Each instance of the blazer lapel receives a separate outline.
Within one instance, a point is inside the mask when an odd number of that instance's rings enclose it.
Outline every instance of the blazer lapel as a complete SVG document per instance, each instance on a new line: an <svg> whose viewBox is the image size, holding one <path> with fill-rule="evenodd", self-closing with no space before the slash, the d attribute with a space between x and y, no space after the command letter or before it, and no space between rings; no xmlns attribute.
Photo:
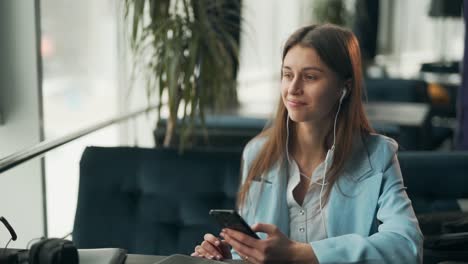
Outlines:
<svg viewBox="0 0 468 264"><path fill-rule="evenodd" d="M352 158L345 164L344 172L335 184L331 192L328 209L328 215L327 228L329 236L336 236L353 233L357 233L364 236L368 236L371 232L375 216L382 178L382 173L373 170L368 151L361 138L354 141Z"/></svg>
<svg viewBox="0 0 468 264"><path fill-rule="evenodd" d="M356 233L365 236L370 235L375 217L382 176L381 172L368 176L357 181L349 177L349 175L343 175L334 187L330 195L330 199L328 209L328 215L327 228L329 237L333 237L352 233Z"/></svg>
<svg viewBox="0 0 468 264"><path fill-rule="evenodd" d="M252 188L249 196L256 197L252 204L255 208L253 223L263 222L261 223L270 223L276 225L284 234L289 235L289 214L284 212L289 212L286 199L286 193L285 193L287 182L284 164L278 163L260 178L261 182L256 183L259 187ZM260 238L266 238L266 234L260 234ZM268 210L263 209L268 207Z"/></svg>

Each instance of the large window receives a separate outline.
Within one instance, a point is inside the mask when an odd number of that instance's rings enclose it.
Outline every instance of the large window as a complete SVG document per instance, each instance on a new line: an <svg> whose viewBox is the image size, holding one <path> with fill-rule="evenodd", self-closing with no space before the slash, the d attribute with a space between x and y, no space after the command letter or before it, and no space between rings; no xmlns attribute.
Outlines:
<svg viewBox="0 0 468 264"><path fill-rule="evenodd" d="M79 1L63 0L41 0L41 52L43 63L43 89L44 127L46 139L53 139L70 133L115 116L118 112L117 51L117 22L116 1L106 1L84 0ZM46 155L45 162L48 230L49 236L60 237L72 231L77 198L78 184L79 162L83 149L89 145L118 145L118 127L110 127L103 130L54 150Z"/></svg>

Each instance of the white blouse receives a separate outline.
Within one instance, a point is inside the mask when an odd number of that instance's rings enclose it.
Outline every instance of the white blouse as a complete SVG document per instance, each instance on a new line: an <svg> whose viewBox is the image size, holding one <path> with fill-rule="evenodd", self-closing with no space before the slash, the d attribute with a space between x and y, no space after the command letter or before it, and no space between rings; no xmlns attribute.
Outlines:
<svg viewBox="0 0 468 264"><path fill-rule="evenodd" d="M298 204L293 195L293 191L300 182L300 173L299 168L295 160L291 158L291 163L288 170L289 173L287 189L287 202L289 210L290 226L290 231L289 238L292 240L305 243L320 240L327 238L326 229L325 231L320 212L320 194L323 177L324 167L325 167L324 162L320 163L314 171L312 175L309 187L303 201L302 206ZM327 213L324 196L327 186L325 185L322 194L323 217L326 223Z"/></svg>

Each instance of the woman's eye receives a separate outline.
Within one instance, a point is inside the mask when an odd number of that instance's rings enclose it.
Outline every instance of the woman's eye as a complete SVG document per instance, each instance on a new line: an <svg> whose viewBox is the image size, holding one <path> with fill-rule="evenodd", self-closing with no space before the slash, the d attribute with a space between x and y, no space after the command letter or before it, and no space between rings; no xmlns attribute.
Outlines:
<svg viewBox="0 0 468 264"><path fill-rule="evenodd" d="M317 78L313 75L305 75L305 79L308 80L316 80Z"/></svg>
<svg viewBox="0 0 468 264"><path fill-rule="evenodd" d="M283 77L287 79L292 79L292 74L290 73L285 73L284 72Z"/></svg>

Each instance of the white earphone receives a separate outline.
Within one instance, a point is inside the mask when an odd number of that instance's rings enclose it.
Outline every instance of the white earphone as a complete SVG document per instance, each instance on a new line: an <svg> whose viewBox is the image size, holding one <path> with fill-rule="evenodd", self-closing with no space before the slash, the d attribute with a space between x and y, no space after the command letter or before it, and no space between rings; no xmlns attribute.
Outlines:
<svg viewBox="0 0 468 264"><path fill-rule="evenodd" d="M322 199L322 195L324 188L324 186L329 183L325 183L325 180L329 166L332 163L333 159L336 140L336 126L337 120L341 107L343 101L347 93L347 89L348 88L344 87L342 94L339 100L339 104L337 112L335 116L334 122L333 133L333 144L331 148L327 152L326 157L324 162L324 166L325 166L323 175L322 180L321 188L319 196L320 216L321 214L322 224L326 235L327 231L323 214ZM287 114L286 127L287 131L286 136L286 154L288 165L290 165L289 150L288 151L289 131L289 114Z"/></svg>
<svg viewBox="0 0 468 264"><path fill-rule="evenodd" d="M343 88L342 95L340 99L340 104L341 104L347 93L347 88L345 88L347 87Z"/></svg>

